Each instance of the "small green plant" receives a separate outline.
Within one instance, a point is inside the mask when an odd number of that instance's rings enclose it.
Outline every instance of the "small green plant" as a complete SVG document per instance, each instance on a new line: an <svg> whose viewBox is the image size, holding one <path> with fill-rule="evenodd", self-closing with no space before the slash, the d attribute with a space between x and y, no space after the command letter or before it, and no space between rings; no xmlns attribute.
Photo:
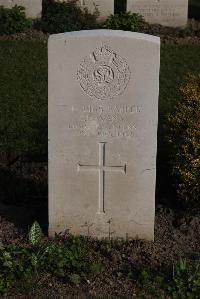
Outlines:
<svg viewBox="0 0 200 299"><path fill-rule="evenodd" d="M29 240L30 244L26 244L25 246L7 245L0 243L0 295L7 293L12 286L18 282L21 281L25 282L31 279L35 278L39 279L42 274L47 273L76 285L78 285L91 274L99 273L102 269L101 265L91 262L91 252L86 239L82 237L74 236L67 233L63 235L58 235L52 239L42 239L41 229L36 221L31 228L29 235Z"/></svg>
<svg viewBox="0 0 200 299"><path fill-rule="evenodd" d="M29 250L15 246L16 245L5 245L1 244L0 253L0 294L4 294L5 293L13 286L16 281L17 280L28 276L31 272L32 274L32 266L30 263L30 255Z"/></svg>
<svg viewBox="0 0 200 299"><path fill-rule="evenodd" d="M94 29L98 27L97 22L97 18L99 14L97 10L92 14L89 13L87 9L83 10L77 5L77 0L72 0L65 2L60 2L48 0L45 0L43 4L43 13L41 21L38 23L37 27L42 30L46 32L53 33L57 33L75 31L87 29Z"/></svg>
<svg viewBox="0 0 200 299"><path fill-rule="evenodd" d="M189 76L187 83L180 88L181 98L177 103L174 112L170 114L168 120L169 132L168 141L171 148L171 153L170 160L171 170L174 180L174 184L179 201L186 206L191 206L199 203L200 199L200 123L200 74L195 76Z"/></svg>
<svg viewBox="0 0 200 299"><path fill-rule="evenodd" d="M65 238L58 236L52 241L50 241L48 245L46 244L42 251L42 254L40 254L40 259L39 261L41 269L51 273L57 276L67 278L71 281L76 282L80 280L84 277L86 273L90 272L90 262L88 256L89 250L84 239L80 237L76 237L74 236L69 235ZM79 275L79 279L77 278ZM76 274L76 276L73 275Z"/></svg>
<svg viewBox="0 0 200 299"><path fill-rule="evenodd" d="M145 266L135 267L131 267L128 272L128 278L135 281L140 285L142 289L141 292L144 291L150 295L154 297L151 298L161 298L159 290L160 285L164 290L166 287L166 275L167 269L155 269L149 266L143 265Z"/></svg>
<svg viewBox="0 0 200 299"><path fill-rule="evenodd" d="M108 29L118 30L131 31L139 31L142 27L144 25L144 21L142 16L138 14L127 12L129 13L124 13L112 15L106 20L104 27Z"/></svg>
<svg viewBox="0 0 200 299"><path fill-rule="evenodd" d="M5 34L12 34L25 31L31 27L31 21L26 18L25 12L23 7L19 6L14 6L13 8L9 9L10 8L5 8L2 6L0 6L0 35Z"/></svg>
<svg viewBox="0 0 200 299"><path fill-rule="evenodd" d="M30 243L34 246L36 246L41 242L43 235L42 229L41 228L38 222L36 221L35 221L32 226L29 233L29 239Z"/></svg>

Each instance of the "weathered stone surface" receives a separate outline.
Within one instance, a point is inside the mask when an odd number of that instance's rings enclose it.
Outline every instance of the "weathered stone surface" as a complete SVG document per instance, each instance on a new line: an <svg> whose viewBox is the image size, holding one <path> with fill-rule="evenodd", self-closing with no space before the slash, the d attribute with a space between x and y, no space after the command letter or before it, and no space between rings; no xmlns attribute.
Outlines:
<svg viewBox="0 0 200 299"><path fill-rule="evenodd" d="M165 26L176 27L182 27L186 26L188 17L188 0L127 0L127 11L130 11L141 14L147 22L152 23L160 24Z"/></svg>
<svg viewBox="0 0 200 299"><path fill-rule="evenodd" d="M71 233L86 235L101 238L143 238L152 241L154 234L154 218L157 134L160 41L157 37L136 33L106 30L93 30L59 34L50 36L48 48L49 56L49 235L69 229Z"/></svg>
<svg viewBox="0 0 200 299"><path fill-rule="evenodd" d="M15 5L24 7L25 9L26 14L28 18L39 18L41 17L42 9L42 0L0 0L0 5L1 5L7 8L11 8L15 6Z"/></svg>

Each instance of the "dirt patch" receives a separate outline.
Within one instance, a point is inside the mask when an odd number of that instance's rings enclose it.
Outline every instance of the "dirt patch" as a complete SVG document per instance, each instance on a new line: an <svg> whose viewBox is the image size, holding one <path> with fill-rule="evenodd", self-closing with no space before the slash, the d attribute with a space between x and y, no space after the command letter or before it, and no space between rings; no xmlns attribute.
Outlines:
<svg viewBox="0 0 200 299"><path fill-rule="evenodd" d="M0 36L0 40L34 40L32 41L37 40L44 41L48 40L48 36L50 35L41 31L33 30L29 30L29 31L7 35L5 34Z"/></svg>
<svg viewBox="0 0 200 299"><path fill-rule="evenodd" d="M116 242L111 240L111 245L112 249L109 255L112 260L118 259L119 260L123 259L123 254L126 261L128 262L137 263L150 263L155 266L162 265L162 264L169 265L180 256L187 255L192 255L200 250L200 211L180 212L164 207L160 207L156 209L155 230L155 242L149 242L138 240L134 240L126 242ZM7 243L19 240L24 237L27 231L27 228L22 228L7 220L5 215L8 209L12 209L12 213L18 215L18 225L19 223L20 208L22 212L21 218L26 212L26 207L7 206L7 210L5 208L4 204L4 211L1 204L0 233L0 239ZM101 250L107 242L90 239L89 240L91 247L95 249L95 251L101 251Z"/></svg>

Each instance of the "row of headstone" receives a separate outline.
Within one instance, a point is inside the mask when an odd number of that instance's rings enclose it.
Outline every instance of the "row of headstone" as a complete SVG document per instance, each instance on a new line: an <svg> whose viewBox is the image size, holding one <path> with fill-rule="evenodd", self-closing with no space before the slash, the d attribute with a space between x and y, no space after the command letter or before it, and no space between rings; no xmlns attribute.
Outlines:
<svg viewBox="0 0 200 299"><path fill-rule="evenodd" d="M100 238L129 239L139 238L153 241L154 235L156 160L159 80L160 41L158 37L143 34L119 31L105 30L91 30L51 35L48 43L49 59L49 185L49 235L53 235L67 230L71 233Z"/></svg>
<svg viewBox="0 0 200 299"><path fill-rule="evenodd" d="M127 0L127 11L129 11L141 14L147 22L152 23L160 24L165 26L178 27L182 27L186 26L187 22L188 14L188 0ZM79 5L83 8L87 8L92 14L97 8L100 14L99 19L101 21L105 21L108 16L114 13L114 0L78 0ZM42 8L42 0L0 0L0 5L10 8L15 5L19 5L25 7L27 16L31 18L38 18L41 16Z"/></svg>
<svg viewBox="0 0 200 299"><path fill-rule="evenodd" d="M151 24L158 24L166 26L177 27L183 27L187 25L188 13L188 0L127 0L126 8L127 6L127 12L133 12L142 15L145 20ZM110 14L114 14L114 0L78 0L82 8L86 7L90 12L94 12L96 6L100 13L100 19L104 21Z"/></svg>

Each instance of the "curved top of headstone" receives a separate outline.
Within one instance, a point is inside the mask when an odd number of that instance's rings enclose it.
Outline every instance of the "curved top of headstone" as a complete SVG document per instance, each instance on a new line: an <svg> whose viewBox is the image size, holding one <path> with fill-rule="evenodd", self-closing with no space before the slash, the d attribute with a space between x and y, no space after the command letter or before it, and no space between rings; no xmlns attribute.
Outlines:
<svg viewBox="0 0 200 299"><path fill-rule="evenodd" d="M96 29L98 30L85 30L79 31L67 32L63 33L55 34L50 35L49 40L54 39L63 39L70 38L93 37L101 36L102 37L116 37L131 38L141 40L143 40L156 43L160 43L160 38L155 36L141 33L133 32L118 30L100 29Z"/></svg>

